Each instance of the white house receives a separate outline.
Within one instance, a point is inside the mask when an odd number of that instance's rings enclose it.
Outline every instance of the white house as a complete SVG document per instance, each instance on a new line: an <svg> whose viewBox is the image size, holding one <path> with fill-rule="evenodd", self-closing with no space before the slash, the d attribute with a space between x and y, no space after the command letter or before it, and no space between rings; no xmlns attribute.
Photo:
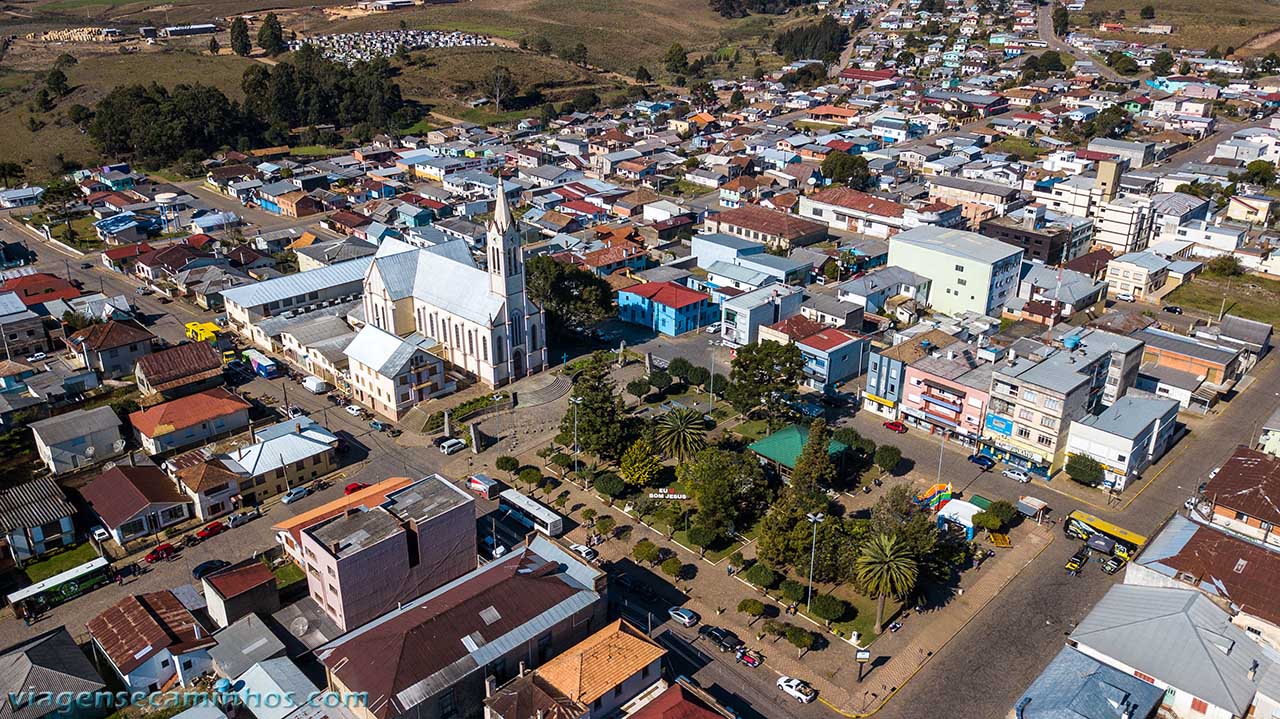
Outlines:
<svg viewBox="0 0 1280 719"><path fill-rule="evenodd" d="M1023 254L1023 249L994 239L963 230L924 226L897 234L890 239L888 265L902 268L931 280L930 303L934 309L947 314L973 312L997 317L1003 306L1016 293Z"/></svg>
<svg viewBox="0 0 1280 719"><path fill-rule="evenodd" d="M104 657L119 677L127 690L150 693L157 691L176 677L177 683L186 687L203 673L211 671L212 663L208 649L218 643L169 589L156 592L128 596L89 621L87 626L98 656Z"/></svg>
<svg viewBox="0 0 1280 719"><path fill-rule="evenodd" d="M113 409L107 406L87 410L81 409L30 423L39 457L53 474L57 475L105 461L122 453L125 446L120 420Z"/></svg>

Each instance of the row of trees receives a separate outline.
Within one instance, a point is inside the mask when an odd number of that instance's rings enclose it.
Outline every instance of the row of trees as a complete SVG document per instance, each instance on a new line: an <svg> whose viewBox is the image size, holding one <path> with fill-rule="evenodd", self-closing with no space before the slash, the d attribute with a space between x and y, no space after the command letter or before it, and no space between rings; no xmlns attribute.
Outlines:
<svg viewBox="0 0 1280 719"><path fill-rule="evenodd" d="M288 47L280 21L274 13L268 13L258 31L257 40L259 47L268 55L273 57L287 51ZM232 22L230 29L230 36L231 48L235 54L246 57L250 55L252 51L247 21L242 17L237 17ZM216 53L215 45L211 44L211 49Z"/></svg>
<svg viewBox="0 0 1280 719"><path fill-rule="evenodd" d="M378 130L394 128L409 121L398 85L391 80L391 68L384 60L347 66L327 60L315 48L305 47L289 60L272 66L254 65L246 70L241 82L246 98L243 108L216 88L198 83L165 88L157 83L117 86L81 119L87 124L87 132L105 156L130 156L147 167L168 164L194 153L197 158L222 147L249 147L264 141L285 142L290 127L306 124L333 124L342 127L362 126Z"/></svg>
<svg viewBox="0 0 1280 719"><path fill-rule="evenodd" d="M801 25L782 32L774 39L773 48L777 53L790 60L806 58L821 59L832 53L839 55L843 50L849 39L849 30L829 15L818 22Z"/></svg>

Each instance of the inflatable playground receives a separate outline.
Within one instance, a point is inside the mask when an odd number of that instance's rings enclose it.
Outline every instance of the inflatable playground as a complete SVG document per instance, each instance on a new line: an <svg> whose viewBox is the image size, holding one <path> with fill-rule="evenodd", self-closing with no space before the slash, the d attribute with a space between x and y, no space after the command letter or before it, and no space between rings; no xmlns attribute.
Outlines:
<svg viewBox="0 0 1280 719"><path fill-rule="evenodd" d="M937 522L940 529L948 523L963 530L967 540L973 540L975 533L972 516L983 510L978 506L966 501L954 498L952 484L935 484L917 494L914 500L917 505L937 513Z"/></svg>

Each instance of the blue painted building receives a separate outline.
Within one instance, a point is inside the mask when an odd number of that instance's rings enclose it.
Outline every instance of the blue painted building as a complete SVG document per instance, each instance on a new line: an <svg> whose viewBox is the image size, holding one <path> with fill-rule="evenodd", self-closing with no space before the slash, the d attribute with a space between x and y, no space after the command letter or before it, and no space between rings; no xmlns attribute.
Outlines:
<svg viewBox="0 0 1280 719"><path fill-rule="evenodd" d="M719 317L719 313L711 308L711 298L704 293L693 290L673 282L649 282L618 291L618 311L620 320L647 327L658 333L673 336L695 331Z"/></svg>

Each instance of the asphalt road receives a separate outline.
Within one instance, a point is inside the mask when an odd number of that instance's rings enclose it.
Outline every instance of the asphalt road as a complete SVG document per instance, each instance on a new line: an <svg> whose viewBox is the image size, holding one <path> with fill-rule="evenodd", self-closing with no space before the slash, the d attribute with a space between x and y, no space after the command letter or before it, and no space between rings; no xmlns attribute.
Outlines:
<svg viewBox="0 0 1280 719"><path fill-rule="evenodd" d="M1102 62L1097 61L1070 45L1053 32L1052 13L1057 4L1055 0L1049 0L1040 4L1038 11L1038 21L1037 26L1039 38L1048 44L1049 48L1074 57L1078 60L1090 60L1098 70L1101 76L1110 81L1124 83L1132 83L1144 79L1149 73L1142 73L1132 76L1125 76L1121 75Z"/></svg>
<svg viewBox="0 0 1280 719"><path fill-rule="evenodd" d="M1079 543L1060 536L932 660L876 716L892 719L916 719L946 707L946 717L995 717L1007 715L1019 695L1063 645L1066 636L1110 586L1121 581L1121 575L1107 577L1092 563L1079 577L1068 577L1062 567ZM1147 471L1143 481L1122 495L1122 503L1132 499L1131 504L1109 509L1089 507L1050 488L1071 481L1061 476L1048 486L1019 485L996 473L978 474L962 452L951 450L944 455L943 477L969 493L1010 500L1026 493L1046 500L1058 518L1080 508L1151 537L1237 444L1253 444L1260 426L1280 401L1280 362L1273 353L1254 371L1254 385L1225 405L1219 415L1195 422L1190 432L1158 463ZM937 444L924 435L909 434L890 440L887 432L866 431L878 441L893 441L910 457L937 463Z"/></svg>

